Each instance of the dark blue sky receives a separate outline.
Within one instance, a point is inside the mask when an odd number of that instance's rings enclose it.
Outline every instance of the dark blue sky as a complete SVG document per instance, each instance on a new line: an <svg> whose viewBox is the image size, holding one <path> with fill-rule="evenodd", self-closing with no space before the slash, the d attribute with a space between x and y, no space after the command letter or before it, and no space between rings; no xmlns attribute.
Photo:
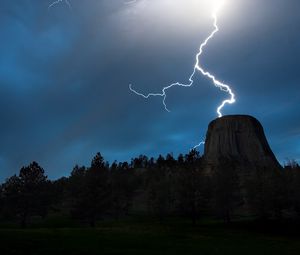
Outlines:
<svg viewBox="0 0 300 255"><path fill-rule="evenodd" d="M210 81L198 75L192 88L176 88L169 90L167 102L171 113L165 112L160 97L147 100L130 93L128 86L130 82L141 92L160 92L163 87L174 81L186 82L193 68L195 55L201 42L212 30L211 8L201 0L141 0L132 5L124 4L124 0L70 0L73 9L62 3L48 10L51 0L1 0L0 5L0 142L0 181L18 171L20 167L34 160L38 161L44 168L49 177L56 178L69 173L75 164L88 164L98 150L109 160L127 160L140 154L155 156L159 154L186 152L204 137L208 123L216 117L215 108L227 95L216 89ZM300 52L300 0L228 0L219 15L220 31L205 49L201 63L221 80L231 85L237 96L237 104L224 108L224 114L250 114L259 119L264 126L270 144L281 163L287 158L300 160L300 70L299 66Z"/></svg>

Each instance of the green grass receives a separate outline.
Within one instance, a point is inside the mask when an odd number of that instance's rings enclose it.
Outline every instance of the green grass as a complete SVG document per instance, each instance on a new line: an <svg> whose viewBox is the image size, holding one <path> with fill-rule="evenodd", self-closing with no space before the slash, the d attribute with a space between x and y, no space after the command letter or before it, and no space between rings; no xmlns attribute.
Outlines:
<svg viewBox="0 0 300 255"><path fill-rule="evenodd" d="M248 255L270 254L274 255L279 254L300 254L300 236L293 231L280 231L285 226L276 227L271 224L259 227L253 222L238 223L228 226L222 224L217 222L206 222L194 227L187 221L173 219L162 223L152 220L137 219L117 222L111 221L99 223L96 229L84 228L33 228L24 230L18 229L0 229L0 254L28 254L33 255L37 254L41 255L54 254L70 254L74 255L85 254L128 254L132 255L153 254L199 254L203 255L208 254L231 254Z"/></svg>

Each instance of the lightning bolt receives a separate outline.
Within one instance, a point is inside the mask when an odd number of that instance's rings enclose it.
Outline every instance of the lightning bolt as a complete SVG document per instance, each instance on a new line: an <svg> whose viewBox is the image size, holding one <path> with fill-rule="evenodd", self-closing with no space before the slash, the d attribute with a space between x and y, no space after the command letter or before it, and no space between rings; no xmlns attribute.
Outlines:
<svg viewBox="0 0 300 255"><path fill-rule="evenodd" d="M137 0L127 0L129 1L125 1L124 4L133 4L137 2Z"/></svg>
<svg viewBox="0 0 300 255"><path fill-rule="evenodd" d="M195 150L205 144L204 140L203 142L202 140L200 143L193 147L193 150Z"/></svg>
<svg viewBox="0 0 300 255"><path fill-rule="evenodd" d="M71 10L72 8L72 6L70 2L68 1L70 0L55 0L57 1L53 1L50 5L49 3L48 9L49 9L55 6L56 5L64 2ZM137 2L137 0L127 0L129 1L124 1L124 4L133 4Z"/></svg>
<svg viewBox="0 0 300 255"><path fill-rule="evenodd" d="M222 117L222 110L226 104L232 104L236 102L235 95L230 86L220 81L212 74L204 69L200 64L200 58L202 54L205 47L208 43L215 35L219 31L218 22L218 17L217 15L223 3L219 2L219 4L215 6L214 10L212 14L214 30L210 34L201 44L198 52L196 55L196 61L194 66L193 71L189 78L189 82L185 84L178 82L173 83L163 88L161 93L154 93L144 94L137 91L133 89L132 84L129 84L129 88L133 93L146 99L158 96L163 98L162 102L166 111L171 112L168 108L166 103L167 95L167 91L173 87L177 86L184 87L191 87L194 83L194 78L198 70L203 76L204 76L210 79L216 87L225 92L229 94L229 98L225 100L218 106L216 111L218 115L218 117ZM203 141L198 145L194 147L198 147L204 143Z"/></svg>
<svg viewBox="0 0 300 255"><path fill-rule="evenodd" d="M57 0L55 1L50 4L49 3L48 9L52 8L53 7L58 4L63 3L65 3L71 10L72 8L72 7L69 1L70 0Z"/></svg>

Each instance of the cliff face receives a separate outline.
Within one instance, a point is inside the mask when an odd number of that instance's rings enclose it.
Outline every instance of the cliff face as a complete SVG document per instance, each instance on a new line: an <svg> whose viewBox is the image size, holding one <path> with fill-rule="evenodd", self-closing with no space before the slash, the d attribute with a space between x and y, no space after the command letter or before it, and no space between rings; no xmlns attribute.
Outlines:
<svg viewBox="0 0 300 255"><path fill-rule="evenodd" d="M213 168L218 167L221 163L221 159L227 159L235 163L240 171L251 172L251 169L256 168L265 168L272 169L281 167L274 155L266 139L262 125L253 117L245 115L229 115L217 119L211 122L209 125L206 137L204 156L207 171L211 172Z"/></svg>

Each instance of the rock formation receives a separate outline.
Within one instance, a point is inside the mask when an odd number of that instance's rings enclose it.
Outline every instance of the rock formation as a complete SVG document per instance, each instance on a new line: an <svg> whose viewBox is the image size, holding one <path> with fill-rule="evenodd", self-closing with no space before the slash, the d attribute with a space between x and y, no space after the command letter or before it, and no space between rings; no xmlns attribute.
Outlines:
<svg viewBox="0 0 300 255"><path fill-rule="evenodd" d="M273 153L266 139L263 128L259 121L253 117L245 115L229 115L216 119L210 123L207 131L204 155L205 168L208 173L212 172L222 164L222 160L226 159L234 163L240 175L251 175L252 169L280 169L281 167Z"/></svg>

